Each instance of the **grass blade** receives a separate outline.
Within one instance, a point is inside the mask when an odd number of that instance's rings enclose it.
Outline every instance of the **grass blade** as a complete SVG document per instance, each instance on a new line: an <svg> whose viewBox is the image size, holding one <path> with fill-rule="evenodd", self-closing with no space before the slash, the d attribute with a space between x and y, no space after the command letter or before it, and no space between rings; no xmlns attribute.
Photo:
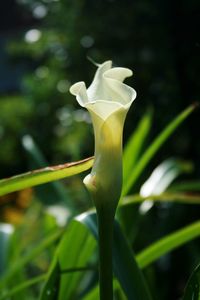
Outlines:
<svg viewBox="0 0 200 300"><path fill-rule="evenodd" d="M200 191L200 181L198 180L194 181L190 180L192 181L187 181L181 182L174 184L170 187L169 191L175 191L173 192L182 191L188 192L189 191L193 192Z"/></svg>
<svg viewBox="0 0 200 300"><path fill-rule="evenodd" d="M194 110L196 108L196 104L190 106L182 112L168 125L166 127L157 137L147 149L144 153L135 167L129 178L124 184L122 192L122 195L126 195L134 184L144 169L156 153L164 143L172 134L182 123Z"/></svg>
<svg viewBox="0 0 200 300"><path fill-rule="evenodd" d="M123 199L123 203L120 204L120 206L124 206L125 205L141 203L145 201L145 200L149 200L155 202L172 202L188 204L200 204L200 195L198 194L190 195L192 194L182 193L165 192L158 195L142 196L140 194L136 194L124 197Z"/></svg>
<svg viewBox="0 0 200 300"><path fill-rule="evenodd" d="M140 194L143 196L158 195L164 192L178 176L182 173L190 173L193 169L193 165L189 162L179 160L171 158L164 161L155 168L150 176L142 186L141 185Z"/></svg>
<svg viewBox="0 0 200 300"><path fill-rule="evenodd" d="M96 242L87 229L79 222L73 220L69 225L58 246L55 258L50 269L48 276L47 282L46 282L39 299L42 300L52 300L56 299L60 300L77 299L79 291L80 283L85 271L92 271L95 269L87 266L94 252L96 246ZM56 297L55 294L56 290L57 292Z"/></svg>
<svg viewBox="0 0 200 300"><path fill-rule="evenodd" d="M50 182L72 176L78 174L87 170L92 167L93 163L93 158L88 158L83 160L75 162L69 163L64 164L56 166L48 167L32 171L18 175L8 178L0 180L0 196L16 191L27 188L45 183Z"/></svg>
<svg viewBox="0 0 200 300"><path fill-rule="evenodd" d="M41 282L45 280L47 276L47 274L43 274L41 275L40 275L24 282L19 285L18 285L3 295L1 296L0 294L0 300L4 300L9 299L14 295L23 290L28 288L29 287Z"/></svg>
<svg viewBox="0 0 200 300"><path fill-rule="evenodd" d="M162 256L167 253L173 250L194 239L200 236L200 221L191 224L171 234L170 234L156 242L138 254L136 258L138 263L141 268L143 268L155 261Z"/></svg>
<svg viewBox="0 0 200 300"><path fill-rule="evenodd" d="M128 179L138 159L145 142L150 130L152 122L152 110L150 110L146 113L145 113L138 125L136 129L131 136L125 146L123 154L123 179L125 183Z"/></svg>
<svg viewBox="0 0 200 300"><path fill-rule="evenodd" d="M17 272L24 268L24 266L34 259L36 257L43 251L53 243L60 238L60 237L63 232L61 229L55 231L48 236L38 245L34 248L31 249L25 256L18 259L15 264L13 264L1 278L0 286L0 290L10 278L14 277Z"/></svg>
<svg viewBox="0 0 200 300"><path fill-rule="evenodd" d="M73 203L70 198L68 191L61 181L54 181L41 185L36 188L36 193L39 199L45 204L49 204L61 202L66 203L68 208L70 208L70 211L74 211L74 208ZM28 162L30 168L28 169L37 169L42 168L49 165L41 150L34 140L31 135L25 135L22 139L22 144L26 153Z"/></svg>
<svg viewBox="0 0 200 300"><path fill-rule="evenodd" d="M124 294L119 283L115 278L113 281L114 296L116 293L116 299L124 300L128 300L127 299ZM84 296L83 300L95 300L99 299L99 287L97 284L93 289L88 292L86 296Z"/></svg>
<svg viewBox="0 0 200 300"><path fill-rule="evenodd" d="M123 235L119 226L118 223L115 223L114 232L113 257L113 262L114 272L120 283L126 295L128 300L150 300L151 297L149 292L143 275L138 267L133 255L133 253L131 249ZM96 214L92 213L84 214L77 219L87 226L87 227L95 237L97 240L97 229Z"/></svg>

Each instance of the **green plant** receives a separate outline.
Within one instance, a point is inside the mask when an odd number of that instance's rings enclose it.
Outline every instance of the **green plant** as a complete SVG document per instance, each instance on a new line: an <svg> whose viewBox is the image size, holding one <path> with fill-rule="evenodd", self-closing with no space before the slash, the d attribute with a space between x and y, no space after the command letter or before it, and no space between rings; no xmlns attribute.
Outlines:
<svg viewBox="0 0 200 300"><path fill-rule="evenodd" d="M49 299L67 300L74 299L82 299L87 300L98 299L99 295L97 275L98 261L96 254L98 235L98 225L95 212L85 211L81 214L74 216L74 212L68 208L69 220L62 229L42 203L35 201L28 212L19 228L13 232L0 227L1 232L2 254L6 259L6 265L1 265L0 299L38 299L42 300ZM142 218L156 202L173 204L177 202L189 205L190 203L200 204L200 194L191 195L187 193L188 186L195 187L199 192L200 186L199 182L172 184L179 174L192 172L192 164L181 160L169 160L159 165L159 173L155 180L152 175L148 180L144 172L160 148L189 115L194 111L197 105L191 105L174 119L154 140L149 146L143 147L152 123L152 114L148 113L144 115L137 128L129 139L124 152L124 183L116 220L114 227L113 252L114 286L114 294L116 299L144 300L153 299L155 294L147 274L141 271L162 256L194 239L200 235L200 222L196 221L160 238L149 246L143 247L136 256L130 245L134 242L135 236L139 226L131 219L130 210L140 224ZM94 162L93 157L82 161L45 168L8 178L0 180L0 195L5 195L11 192L72 176L83 172L92 167ZM199 267L194 272L186 289L184 299L192 299L192 295L198 299L199 279ZM104 285L100 296L110 300L111 292L106 293ZM144 185L151 179L151 188L150 192ZM93 175L97 174L98 163L93 168ZM142 176L146 177L141 184L137 182ZM104 171L109 164L108 159L104 164ZM39 274L28 280L29 274ZM97 204L98 212L100 198L98 194ZM114 212L117 205L114 198ZM124 227L127 236L122 232ZM113 191L109 189L109 197ZM151 205L144 208L145 203ZM117 167L115 173L119 172ZM103 268L107 268L104 263Z"/></svg>

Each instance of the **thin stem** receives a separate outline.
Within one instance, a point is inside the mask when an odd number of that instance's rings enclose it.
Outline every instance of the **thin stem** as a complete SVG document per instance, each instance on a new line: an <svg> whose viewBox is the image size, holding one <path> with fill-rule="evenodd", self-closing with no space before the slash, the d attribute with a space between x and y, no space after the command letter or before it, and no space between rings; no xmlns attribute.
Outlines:
<svg viewBox="0 0 200 300"><path fill-rule="evenodd" d="M108 206L107 208L105 204L105 207L101 207L101 208L97 210L98 223L99 243L99 276L100 296L100 300L113 300L113 279L112 260L112 256L113 234L113 227L114 217L113 213L109 211Z"/></svg>

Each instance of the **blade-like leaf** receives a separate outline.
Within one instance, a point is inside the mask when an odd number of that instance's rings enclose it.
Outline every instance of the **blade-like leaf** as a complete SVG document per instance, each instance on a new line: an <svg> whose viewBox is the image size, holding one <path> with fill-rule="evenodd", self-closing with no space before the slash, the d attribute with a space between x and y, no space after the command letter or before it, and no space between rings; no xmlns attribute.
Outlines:
<svg viewBox="0 0 200 300"><path fill-rule="evenodd" d="M83 160L75 162L49 167L43 168L38 170L32 171L15 176L8 178L0 180L0 196L16 191L30 187L53 181L61 179L75 175L85 171L92 167L93 163L93 158L88 158Z"/></svg>
<svg viewBox="0 0 200 300"><path fill-rule="evenodd" d="M60 300L77 299L79 291L80 283L83 275L83 271L88 270L87 265L91 258L93 253L96 246L96 242L87 229L79 222L73 220L68 227L58 247L56 255L49 273L48 279L45 285L41 295L40 300L55 300L53 290L57 290L58 294L56 299ZM69 269L70 273L67 271Z"/></svg>
<svg viewBox="0 0 200 300"><path fill-rule="evenodd" d="M138 159L145 142L150 130L152 122L152 112L151 110L144 114L136 129L132 134L125 146L123 154L123 179L125 183L128 179Z"/></svg>
<svg viewBox="0 0 200 300"><path fill-rule="evenodd" d="M192 171L193 169L193 165L189 162L179 160L171 158L169 159L168 159L163 162L157 167L155 169L147 180L142 186L140 190L140 194L145 197L153 195L158 195L164 192L169 186L173 181L176 178L182 173L187 173Z"/></svg>
<svg viewBox="0 0 200 300"><path fill-rule="evenodd" d="M84 300L94 300L99 299L99 286L97 285L92 289L91 289L87 295L82 299Z"/></svg>
<svg viewBox="0 0 200 300"><path fill-rule="evenodd" d="M47 273L40 275L30 279L16 286L7 292L2 296L0 294L0 300L5 300L17 294L21 291L26 289L31 286L38 284L47 279ZM50 294L52 298L57 296L56 295L56 288L52 289L52 286L56 286L55 284L57 280L58 279L54 278L54 274L59 274L57 271L56 266L54 269L54 273L52 271L51 276L51 280L48 281L49 287L48 291L49 291L46 295L46 299L49 300L49 299ZM93 289L89 291L89 293L82 299L85 300L95 300L99 299L99 288L97 284ZM114 280L114 292L120 292L120 297L119 299L123 300L127 300L126 299L117 280Z"/></svg>
<svg viewBox="0 0 200 300"><path fill-rule="evenodd" d="M30 279L26 281L25 281L18 285L13 288L12 288L7 292L1 296L0 294L0 300L4 300L11 299L11 297L23 290L27 289L29 287L39 283L47 278L47 275L45 274L43 274L36 277Z"/></svg>
<svg viewBox="0 0 200 300"><path fill-rule="evenodd" d="M139 209L141 214L145 214L153 205L154 201L151 201L151 196L159 195L164 192L177 177L182 173L187 172L191 172L193 168L193 165L189 162L181 161L176 159L170 158L161 163L160 165L156 167L150 176L141 187L140 190L140 195L144 197L148 197L149 195L149 200L142 203Z"/></svg>
<svg viewBox="0 0 200 300"><path fill-rule="evenodd" d="M0 289L3 288L4 285L10 278L15 277L16 273L20 271L20 270L25 268L23 267L30 262L53 243L57 240L58 240L61 235L63 231L59 229L50 234L39 244L34 248L31 249L25 256L21 257L5 272L1 278L0 285Z"/></svg>
<svg viewBox="0 0 200 300"><path fill-rule="evenodd" d="M123 199L123 203L120 203L120 206L125 206L125 205L141 203L145 201L145 200L149 200L149 199L154 202L173 202L189 204L200 204L200 195L198 194L193 194L169 192L165 192L158 195L148 196L145 197L138 194L136 194L124 197Z"/></svg>
<svg viewBox="0 0 200 300"><path fill-rule="evenodd" d="M147 300L151 299L146 283L142 274L134 258L133 253L122 233L118 224L119 223L115 223L114 232L113 257L113 262L114 272L120 283L126 295L128 300ZM87 226L96 239L98 235L97 233L97 229L96 214L92 213L88 214L85 214L77 219Z"/></svg>
<svg viewBox="0 0 200 300"><path fill-rule="evenodd" d="M59 286L60 282L60 270L58 262L55 258L52 264L50 271L47 277L47 280L42 291L41 299L44 300L49 300L58 299Z"/></svg>
<svg viewBox="0 0 200 300"><path fill-rule="evenodd" d="M147 149L139 160L139 161L136 165L129 178L124 184L122 192L122 195L126 195L139 177L144 169L156 153L164 143L172 134L182 123L194 110L196 107L196 105L191 105L193 106L190 106L177 116L172 122L168 124L164 130L160 133Z"/></svg>
<svg viewBox="0 0 200 300"><path fill-rule="evenodd" d="M67 189L66 189L61 181L55 181L41 185L40 186L36 188L36 194L38 195L38 199L44 203L47 204L62 202L66 203L68 208L69 208L72 212L74 207L73 204L74 204L71 200ZM28 158L29 169L37 169L42 168L45 166L49 165L41 150L34 140L31 135L25 135L22 139L22 144L24 148Z"/></svg>
<svg viewBox="0 0 200 300"><path fill-rule="evenodd" d="M191 224L171 234L170 234L151 245L137 255L137 261L140 267L143 268L150 264L156 260L163 255L192 240L195 238L200 236L200 221Z"/></svg>
<svg viewBox="0 0 200 300"><path fill-rule="evenodd" d="M187 284L184 295L183 300L200 300L200 265L198 265L193 272Z"/></svg>
<svg viewBox="0 0 200 300"><path fill-rule="evenodd" d="M59 267L57 258L53 263L53 267L49 273L49 278L44 288L41 300L47 299L51 300L54 294L52 290L58 290L60 283L60 276L62 276L64 292L60 299L70 299L70 295L72 291L77 289L81 277L80 274L67 275L61 274L61 269L65 272L71 272L87 270L87 263L94 249L95 244L93 240L91 248L91 242L87 243L89 232L83 228L80 222L87 225L90 231L97 239L97 226L94 214L85 214L77 219L79 222L73 221L73 226L67 229L70 231L65 233L65 237L62 241L58 249ZM114 267L115 273L128 297L127 299L149 299L146 293L146 289L143 277L138 269L133 257L132 252L119 229L118 224L115 227L114 252ZM141 252L137 257L137 262L142 269L163 255L199 236L200 236L200 222L198 221L162 239ZM138 298L138 295L142 296L144 298ZM81 234L83 230L86 234ZM73 251L70 250L73 245ZM73 240L77 237L76 241Z"/></svg>
<svg viewBox="0 0 200 300"><path fill-rule="evenodd" d="M119 283L115 278L113 281L113 285L114 295L117 294L117 295L116 299L125 300L127 299L124 294ZM90 293L86 293L88 294L82 299L85 300L95 300L99 299L99 287L97 284L93 289L88 292Z"/></svg>
<svg viewBox="0 0 200 300"><path fill-rule="evenodd" d="M186 191L190 192L189 191L193 192L200 191L200 181L198 180L196 181L186 181L177 183L172 185L169 190L172 191L176 192L177 191L183 191L188 192Z"/></svg>

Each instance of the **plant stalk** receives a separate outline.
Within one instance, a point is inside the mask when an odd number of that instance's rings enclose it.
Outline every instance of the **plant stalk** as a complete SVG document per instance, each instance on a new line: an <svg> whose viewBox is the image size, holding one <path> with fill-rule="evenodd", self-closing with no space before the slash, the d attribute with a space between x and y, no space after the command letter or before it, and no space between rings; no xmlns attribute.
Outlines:
<svg viewBox="0 0 200 300"><path fill-rule="evenodd" d="M99 243L99 278L100 296L100 300L113 300L113 271L112 258L113 236L113 230L114 216L113 212L109 211L107 205L106 205L98 209L97 210L98 225Z"/></svg>

